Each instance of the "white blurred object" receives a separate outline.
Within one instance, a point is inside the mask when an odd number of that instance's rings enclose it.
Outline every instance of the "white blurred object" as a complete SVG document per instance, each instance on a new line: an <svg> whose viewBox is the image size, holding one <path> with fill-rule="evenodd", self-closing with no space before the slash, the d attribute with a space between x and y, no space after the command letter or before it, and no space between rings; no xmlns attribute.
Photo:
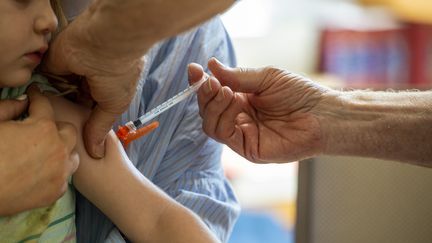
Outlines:
<svg viewBox="0 0 432 243"><path fill-rule="evenodd" d="M238 59L238 66L260 67L268 65L273 65L293 71L301 73L312 73L315 69L318 50L318 32L316 26L314 12L315 1L309 0L242 0L227 12L222 18L229 33L233 38L234 45Z"/></svg>
<svg viewBox="0 0 432 243"><path fill-rule="evenodd" d="M239 2L229 11L223 15L222 19L226 23L226 28L233 38L250 38L263 36L267 34L270 28L271 17L273 10L273 6L272 1L254 0L245 0Z"/></svg>
<svg viewBox="0 0 432 243"><path fill-rule="evenodd" d="M318 23L325 28L342 29L369 30L385 30L399 28L400 24L396 19L392 12L387 8L378 6L370 7L366 7L353 3L346 3L342 2L335 4L321 4L316 8L318 19Z"/></svg>
<svg viewBox="0 0 432 243"><path fill-rule="evenodd" d="M297 163L281 164L254 164L248 161L227 147L225 145L222 156L222 162L226 171L233 176L232 180L232 184L242 206L246 208L259 208L273 206L281 203L282 202L293 202L296 200L297 190Z"/></svg>

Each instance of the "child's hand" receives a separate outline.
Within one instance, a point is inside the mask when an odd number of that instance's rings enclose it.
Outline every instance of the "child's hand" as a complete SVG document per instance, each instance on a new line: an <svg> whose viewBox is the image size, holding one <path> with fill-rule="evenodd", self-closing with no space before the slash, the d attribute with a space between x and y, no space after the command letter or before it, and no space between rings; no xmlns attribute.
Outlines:
<svg viewBox="0 0 432 243"><path fill-rule="evenodd" d="M36 89L32 89L29 93L30 102L29 117L22 121L6 121L0 124L0 132L2 136L0 144L0 215L11 215L26 210L50 205L64 194L67 188L67 180L77 168L79 163L78 153L74 152L77 138L76 130L71 124L55 122L52 108L47 98L40 94Z"/></svg>

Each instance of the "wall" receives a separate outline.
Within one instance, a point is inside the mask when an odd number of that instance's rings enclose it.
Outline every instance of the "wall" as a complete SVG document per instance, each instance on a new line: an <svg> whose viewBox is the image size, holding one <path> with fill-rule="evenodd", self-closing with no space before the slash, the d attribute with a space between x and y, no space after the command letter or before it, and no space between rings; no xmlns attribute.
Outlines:
<svg viewBox="0 0 432 243"><path fill-rule="evenodd" d="M303 233L307 232L307 237L303 237L301 242L320 243L340 243L344 242L355 243L381 243L432 242L432 169L425 168L399 163L370 159L363 159L348 157L320 157L306 164L299 164L309 168L306 173L309 185L300 189L300 195L306 195L310 198L307 205L302 205L303 209L299 217L307 217L307 224L303 226ZM300 177L305 175L300 172Z"/></svg>

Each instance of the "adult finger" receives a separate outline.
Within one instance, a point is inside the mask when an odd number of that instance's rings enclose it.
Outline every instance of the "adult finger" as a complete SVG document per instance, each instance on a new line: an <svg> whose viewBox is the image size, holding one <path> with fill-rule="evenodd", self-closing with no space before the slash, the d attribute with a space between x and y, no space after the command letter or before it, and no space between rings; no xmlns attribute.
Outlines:
<svg viewBox="0 0 432 243"><path fill-rule="evenodd" d="M209 68L213 74L220 82L224 86L228 86L234 91L238 92L253 93L259 91L261 86L265 80L267 75L264 69L242 68L231 68L225 66L215 58L211 58L208 63Z"/></svg>
<svg viewBox="0 0 432 243"><path fill-rule="evenodd" d="M68 152L69 153L75 149L77 142L77 130L74 125L71 124L66 122L58 122L56 123L59 135L66 147Z"/></svg>
<svg viewBox="0 0 432 243"><path fill-rule="evenodd" d="M200 112L200 116L204 116L203 111L205 111L207 106L209 102L211 102L218 93L222 87L221 86L218 80L217 81L214 77L210 77L208 81L203 84L198 91L197 94L198 103Z"/></svg>
<svg viewBox="0 0 432 243"><path fill-rule="evenodd" d="M84 141L87 151L91 157L99 159L104 157L105 153L105 140L106 136L111 129L113 125L119 114L104 111L97 105L93 110L90 116L85 125L84 130Z"/></svg>
<svg viewBox="0 0 432 243"><path fill-rule="evenodd" d="M28 105L28 102L27 95L23 95L14 100L6 100L0 101L0 121L5 121L14 119L23 113L26 109Z"/></svg>
<svg viewBox="0 0 432 243"><path fill-rule="evenodd" d="M204 111L203 124L203 129L208 135L212 137L216 136L216 130L218 122L219 122L220 116L230 104L233 98L233 94L228 87L222 87L212 101L208 103L208 104Z"/></svg>
<svg viewBox="0 0 432 243"><path fill-rule="evenodd" d="M225 141L234 136L234 135L236 128L236 124L237 124L236 120L238 116L242 112L241 102L238 102L234 96L229 106L220 114L218 123L215 132L219 138Z"/></svg>
<svg viewBox="0 0 432 243"><path fill-rule="evenodd" d="M68 179L64 181L60 190L58 197L60 197L67 191L69 184L69 178L75 173L79 166L80 160L79 154L75 151L76 150L72 151L68 159L65 163L65 169L64 174L65 172L65 177L63 177Z"/></svg>
<svg viewBox="0 0 432 243"><path fill-rule="evenodd" d="M80 159L78 152L75 150L73 150L70 155L69 160L67 166L67 171L69 172L69 176L73 175L79 167Z"/></svg>
<svg viewBox="0 0 432 243"><path fill-rule="evenodd" d="M49 119L54 121L54 117L55 118L53 109L47 97L43 95L35 85L32 85L29 89L27 93L29 97L30 104L29 107L29 115L30 117L41 118Z"/></svg>
<svg viewBox="0 0 432 243"><path fill-rule="evenodd" d="M188 66L188 80L190 85L192 85L197 82L204 78L205 78L209 79L201 85L202 89L199 89L197 93L198 99L198 103L200 110L200 114L202 117L202 111L209 99L217 94L217 88L214 89L210 86L212 85L211 83L216 81L217 80L210 81L210 77L205 73L201 65L194 63L190 63ZM221 85L216 84L216 87L219 87Z"/></svg>
<svg viewBox="0 0 432 243"><path fill-rule="evenodd" d="M202 66L196 63L192 63L188 65L188 76L189 84L191 85L197 82L202 78L204 74L204 70L203 70Z"/></svg>

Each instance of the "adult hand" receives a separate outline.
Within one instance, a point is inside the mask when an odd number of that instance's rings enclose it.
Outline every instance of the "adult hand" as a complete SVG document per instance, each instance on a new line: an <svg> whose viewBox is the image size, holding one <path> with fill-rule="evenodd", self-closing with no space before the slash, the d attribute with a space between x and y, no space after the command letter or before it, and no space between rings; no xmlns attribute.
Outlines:
<svg viewBox="0 0 432 243"><path fill-rule="evenodd" d="M0 124L0 132L2 136L0 143L0 215L10 215L30 209L50 205L60 197L67 189L67 180L77 168L79 163L79 158L74 149L76 142L76 130L72 125L65 123L55 123L53 110L47 98L33 87L29 92L30 105L29 110L29 117L22 121L5 121ZM15 116L11 112L9 118Z"/></svg>
<svg viewBox="0 0 432 243"><path fill-rule="evenodd" d="M20 96L18 99L12 100L0 100L0 122L11 120L17 117L24 112L28 105L27 95L22 95L24 96Z"/></svg>
<svg viewBox="0 0 432 243"><path fill-rule="evenodd" d="M92 111L90 118L86 122L83 135L87 151L93 158L100 158L104 156L105 148L104 144L105 138L118 116L122 114L127 108L134 96L136 91L136 86L142 69L143 63L140 57L128 58L130 57L112 56L108 55L109 49L96 45L98 41L93 39L86 28L84 27L88 25L84 22L85 13L84 17L80 16L65 29L58 36L51 44L50 49L43 64L45 71L59 75L76 74L84 77L89 88L91 97L96 102L96 106Z"/></svg>
<svg viewBox="0 0 432 243"><path fill-rule="evenodd" d="M202 85L198 92L198 98L200 114L203 119L203 129L208 135L225 144L250 161L258 163L267 162L285 162L298 160L319 154L323 151L324 142L318 116L319 104L324 101L329 89L320 86L302 77L286 71L270 67L257 69L231 68L225 67L215 59L210 59L208 66L214 75L209 82ZM202 68L196 64L190 64L189 69L190 82L193 83L199 80L203 74Z"/></svg>
<svg viewBox="0 0 432 243"><path fill-rule="evenodd" d="M152 1L134 0L124 1L112 0L95 1L64 30L52 44L45 65L45 70L57 74L67 74L72 73L83 76L87 79L93 99L97 104L85 126L84 135L85 144L88 152L92 157L99 158L104 157L104 139L117 117L124 112L134 96L142 64L141 58L153 44L163 39L184 31L226 9L235 1L231 0L222 0L212 1L190 0L179 1L173 0Z"/></svg>

